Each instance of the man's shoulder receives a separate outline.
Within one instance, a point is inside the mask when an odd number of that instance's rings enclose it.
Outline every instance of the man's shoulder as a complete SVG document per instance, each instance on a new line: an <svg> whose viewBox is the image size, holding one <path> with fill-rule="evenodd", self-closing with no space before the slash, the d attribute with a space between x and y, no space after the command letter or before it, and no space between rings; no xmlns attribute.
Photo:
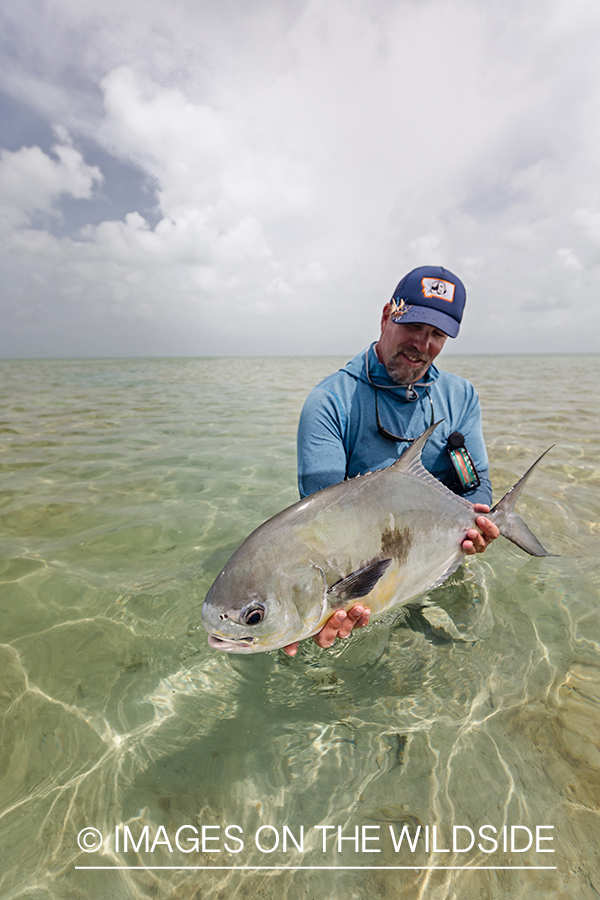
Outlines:
<svg viewBox="0 0 600 900"><path fill-rule="evenodd" d="M311 393L319 393L323 391L327 393L333 393L353 391L360 382L365 379L364 351L349 361L346 365L322 379L312 390Z"/></svg>
<svg viewBox="0 0 600 900"><path fill-rule="evenodd" d="M467 379L454 373L444 370L436 370L436 384L440 389L449 393L460 393L466 396L476 394L476 391L472 383Z"/></svg>
<svg viewBox="0 0 600 900"><path fill-rule="evenodd" d="M469 424L481 418L481 406L478 394L472 383L467 379L454 373L446 371L440 371L436 384L436 390L431 394L437 413L445 415L450 430L458 430L462 432Z"/></svg>
<svg viewBox="0 0 600 900"><path fill-rule="evenodd" d="M339 370L330 374L320 381L309 393L304 403L301 416L301 422L314 421L324 419L329 420L334 419L338 422L344 422L355 402L356 394L363 385L358 367L360 361L358 355Z"/></svg>

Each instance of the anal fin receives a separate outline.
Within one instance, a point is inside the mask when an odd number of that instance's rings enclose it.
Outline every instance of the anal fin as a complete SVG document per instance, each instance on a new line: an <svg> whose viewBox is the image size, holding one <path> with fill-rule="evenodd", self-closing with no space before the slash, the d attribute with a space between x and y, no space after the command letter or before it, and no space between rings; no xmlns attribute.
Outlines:
<svg viewBox="0 0 600 900"><path fill-rule="evenodd" d="M445 571L444 571L428 589L431 590L443 584L450 576L456 572L459 567L464 563L464 555L460 555L456 560L452 561Z"/></svg>

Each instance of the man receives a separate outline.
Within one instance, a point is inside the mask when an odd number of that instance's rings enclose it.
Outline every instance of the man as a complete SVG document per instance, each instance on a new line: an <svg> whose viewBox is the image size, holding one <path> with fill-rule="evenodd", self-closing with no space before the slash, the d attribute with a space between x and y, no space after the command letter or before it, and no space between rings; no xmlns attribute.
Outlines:
<svg viewBox="0 0 600 900"><path fill-rule="evenodd" d="M457 337L466 301L466 291L460 279L445 268L425 266L413 270L400 281L390 302L383 307L380 339L314 388L302 409L298 432L298 467L300 492L303 497L331 484L392 464L409 444L436 421L442 420L427 442L422 455L423 466L450 488L464 495L479 512L488 512L492 494L488 461L482 431L480 402L472 385L460 377L437 369L433 364L448 338ZM356 604L348 613L338 610L314 638L319 646L330 647L337 637L347 637L353 628L366 626L371 610ZM478 529L468 530L462 545L467 555L482 551L500 534L497 527L482 515L477 520ZM289 655L295 655L297 643L284 648Z"/></svg>

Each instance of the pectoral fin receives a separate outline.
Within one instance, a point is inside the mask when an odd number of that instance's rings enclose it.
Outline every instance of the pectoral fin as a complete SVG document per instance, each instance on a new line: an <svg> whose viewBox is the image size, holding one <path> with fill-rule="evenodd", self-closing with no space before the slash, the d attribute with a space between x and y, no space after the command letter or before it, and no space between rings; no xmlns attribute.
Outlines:
<svg viewBox="0 0 600 900"><path fill-rule="evenodd" d="M336 603L340 601L346 602L366 596L375 586L387 569L392 559L382 559L354 572L330 587L327 592L330 597L330 602Z"/></svg>

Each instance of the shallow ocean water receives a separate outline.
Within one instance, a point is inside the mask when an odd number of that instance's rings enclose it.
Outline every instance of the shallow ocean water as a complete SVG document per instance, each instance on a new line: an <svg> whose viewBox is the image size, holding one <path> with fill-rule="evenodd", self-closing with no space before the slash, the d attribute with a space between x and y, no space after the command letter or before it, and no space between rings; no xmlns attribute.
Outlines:
<svg viewBox="0 0 600 900"><path fill-rule="evenodd" d="M296 499L295 430L302 401L315 382L345 362L338 358L10 361L0 362L0 896L5 900L276 898L461 898L596 898L600 896L600 402L600 357L446 357L440 365L471 379L481 395L495 499L499 499L545 448L555 445L528 484L518 510L555 558L532 559L502 539L431 594L476 641L461 644L438 638L417 614L404 624L391 615L328 652L306 641L293 661L280 652L238 658L209 650L200 622L200 603L219 569L251 529ZM93 839L97 828L104 844L91 853Z"/></svg>

